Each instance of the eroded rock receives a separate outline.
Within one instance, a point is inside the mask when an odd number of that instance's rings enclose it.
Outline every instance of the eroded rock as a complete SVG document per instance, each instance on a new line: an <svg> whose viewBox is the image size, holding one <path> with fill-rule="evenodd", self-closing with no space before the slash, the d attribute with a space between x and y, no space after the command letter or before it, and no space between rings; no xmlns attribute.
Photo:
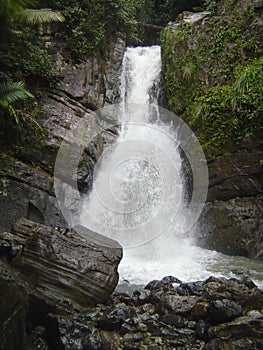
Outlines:
<svg viewBox="0 0 263 350"><path fill-rule="evenodd" d="M116 242L83 228L79 231L62 228L53 228L38 224L28 220L23 219L13 226L10 239L10 248L7 247L7 237L5 240L5 251L12 248L14 240L21 249L17 251L17 255L12 257L10 264L22 274L25 279L36 291L39 297L65 311L71 311L70 309L92 305L98 302L106 302L118 283L118 275L117 268L122 256L122 249Z"/></svg>

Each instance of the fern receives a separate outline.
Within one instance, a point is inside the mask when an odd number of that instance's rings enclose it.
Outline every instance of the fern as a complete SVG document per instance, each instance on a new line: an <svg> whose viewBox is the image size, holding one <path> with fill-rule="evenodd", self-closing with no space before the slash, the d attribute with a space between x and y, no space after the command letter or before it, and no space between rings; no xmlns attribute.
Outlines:
<svg viewBox="0 0 263 350"><path fill-rule="evenodd" d="M11 105L17 101L26 99L30 97L32 98L34 97L30 92L25 89L24 84L23 82L22 82L5 81L0 83L0 106L9 112L11 116L15 118L17 124L19 121L17 112L15 108Z"/></svg>
<svg viewBox="0 0 263 350"><path fill-rule="evenodd" d="M25 9L17 14L16 17L19 21L22 21L28 24L33 24L31 25L37 24L53 22L62 22L66 19L58 12L53 11L50 9Z"/></svg>

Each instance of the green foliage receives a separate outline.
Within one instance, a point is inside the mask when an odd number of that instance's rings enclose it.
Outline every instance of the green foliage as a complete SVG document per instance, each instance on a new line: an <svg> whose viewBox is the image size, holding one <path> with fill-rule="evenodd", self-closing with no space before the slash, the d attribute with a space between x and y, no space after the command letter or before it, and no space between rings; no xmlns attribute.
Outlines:
<svg viewBox="0 0 263 350"><path fill-rule="evenodd" d="M182 68L182 76L185 81L187 85L188 87L193 77L193 75L196 69L196 65L193 62L189 61L191 62L187 62Z"/></svg>
<svg viewBox="0 0 263 350"><path fill-rule="evenodd" d="M55 22L62 22L66 19L59 13L53 11L49 9L23 9L25 10L19 12L16 16L15 18L18 20L32 25L37 24Z"/></svg>
<svg viewBox="0 0 263 350"><path fill-rule="evenodd" d="M24 106L23 101L29 98L33 98L34 97L25 87L23 82L14 82L10 80L2 80L0 83L0 138L0 144L2 151L5 150L11 151L14 155L21 156L30 153L32 154L40 149L44 142L46 134L45 130L36 122L36 114L27 111L26 113Z"/></svg>
<svg viewBox="0 0 263 350"><path fill-rule="evenodd" d="M30 81L31 90L40 79L50 85L56 80L56 74L52 66L51 57L46 50L37 45L37 37L33 28L29 28L27 24L32 25L47 22L62 21L63 17L59 13L46 9L27 9L29 7L38 5L36 0L2 0L0 3L0 18L1 22L0 33L0 61L1 67L4 73L1 73L0 92L0 139L1 149L5 151L7 150L18 156L25 156L38 151L43 144L46 132L37 122L38 108L37 102L27 104L26 99L35 97L25 88L25 81ZM16 80L21 80L18 82L13 82Z"/></svg>
<svg viewBox="0 0 263 350"><path fill-rule="evenodd" d="M15 120L17 124L19 122L18 115L15 109L15 108L11 105L17 101L22 100L23 100L29 97L34 97L30 92L25 89L24 84L23 82L1 81L0 84L0 107L1 107L8 112Z"/></svg>
<svg viewBox="0 0 263 350"><path fill-rule="evenodd" d="M32 75L44 79L51 84L56 81L57 76L53 66L51 57L48 53L46 49L41 48L36 45L28 44L27 51L27 56L23 56L20 62L20 68L25 76Z"/></svg>
<svg viewBox="0 0 263 350"><path fill-rule="evenodd" d="M216 11L218 6L218 0L205 0L203 1L202 10L203 10L211 12L213 15Z"/></svg>
<svg viewBox="0 0 263 350"><path fill-rule="evenodd" d="M46 49L40 47L37 43L37 35L31 30L24 28L23 32L20 32L10 37L10 43L0 43L0 50L1 54L0 59L0 64L8 75L12 77L13 80L23 80L28 81L34 90L36 84L48 86L53 86L57 80L57 73L52 63L52 58Z"/></svg>
<svg viewBox="0 0 263 350"><path fill-rule="evenodd" d="M32 9L29 7L34 7L38 4L38 0L0 0L0 20L1 24L0 31L0 37L1 41L7 40L8 35L12 29L14 22L23 22L32 25L42 23L56 22L60 22L64 21L64 17L60 13L52 11L51 9Z"/></svg>
<svg viewBox="0 0 263 350"><path fill-rule="evenodd" d="M205 146L211 145L217 147L222 147L229 138L238 141L248 134L252 134L257 130L262 127L263 103L263 58L253 60L249 65L241 68L233 85L220 86L207 89L206 93L196 99L194 104L188 109L188 113L194 116L191 124L198 127L202 141Z"/></svg>
<svg viewBox="0 0 263 350"><path fill-rule="evenodd" d="M33 97L33 96L30 92L25 89L24 84L23 82L4 81L0 83L0 105L4 107L15 102L19 100L25 99L29 97Z"/></svg>
<svg viewBox="0 0 263 350"><path fill-rule="evenodd" d="M192 29L187 29L188 24L179 24L169 25L161 32L162 57L169 108L184 118L195 130L200 136L203 146L224 147L228 140L239 142L245 135L254 133L261 125L263 103L262 78L262 34L249 24L253 22L254 11L250 7L237 9L238 1L231 0L230 2L222 1L218 2L218 7L228 6L224 16L212 16L204 22L202 26L194 25ZM185 25L187 30L181 30Z"/></svg>
<svg viewBox="0 0 263 350"><path fill-rule="evenodd" d="M109 44L113 41L117 34L126 35L128 41L137 41L139 32L137 27L132 24L145 0L110 0L106 1L102 0L97 1L93 0L80 1L74 0L55 0L52 4L53 7L61 12L65 19L65 25L63 35L63 39L65 39L69 50L73 57L80 60L85 56L99 52L103 55L106 55L109 48Z"/></svg>

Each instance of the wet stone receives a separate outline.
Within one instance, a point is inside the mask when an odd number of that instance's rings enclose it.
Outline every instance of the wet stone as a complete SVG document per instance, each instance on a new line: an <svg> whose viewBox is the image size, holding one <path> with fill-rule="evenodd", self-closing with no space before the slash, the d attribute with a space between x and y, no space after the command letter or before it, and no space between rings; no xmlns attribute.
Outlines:
<svg viewBox="0 0 263 350"><path fill-rule="evenodd" d="M207 308L209 304L206 302L198 302L194 307L191 312L192 316L194 316L195 319L198 319L207 317Z"/></svg>
<svg viewBox="0 0 263 350"><path fill-rule="evenodd" d="M160 281L158 280L154 280L150 282L144 287L147 290L158 290L162 289L163 285L164 284Z"/></svg>
<svg viewBox="0 0 263 350"><path fill-rule="evenodd" d="M139 305L146 304L144 303L149 303L151 300L151 292L145 289L141 289L133 292L133 296L136 304Z"/></svg>
<svg viewBox="0 0 263 350"><path fill-rule="evenodd" d="M153 315L155 313L155 309L153 305L149 303L142 305L141 310L142 308L142 311L149 314L149 315Z"/></svg>
<svg viewBox="0 0 263 350"><path fill-rule="evenodd" d="M130 323L124 322L126 323L123 323L119 331L119 334L122 335L127 334L125 333L130 333L135 332L136 328L132 325Z"/></svg>
<svg viewBox="0 0 263 350"><path fill-rule="evenodd" d="M144 337L143 333L139 332L131 334L125 334L122 339L123 343L135 343L143 339Z"/></svg>
<svg viewBox="0 0 263 350"><path fill-rule="evenodd" d="M188 296L182 296L165 294L161 296L161 301L163 304L167 309L168 310L180 315L185 315L190 313L195 305L197 301L196 297Z"/></svg>
<svg viewBox="0 0 263 350"><path fill-rule="evenodd" d="M203 294L204 290L203 282L201 281L196 281L198 282L184 283L182 284L176 288L176 292L178 295L187 296L187 295L192 296L200 296Z"/></svg>
<svg viewBox="0 0 263 350"><path fill-rule="evenodd" d="M145 322L145 323L147 327L147 331L151 333L154 336L160 336L162 333L160 329L160 324L158 322L154 321L149 321Z"/></svg>
<svg viewBox="0 0 263 350"><path fill-rule="evenodd" d="M186 322L185 321L181 316L174 314L169 313L161 317L160 320L163 323L174 326L178 328L181 328L186 326Z"/></svg>
<svg viewBox="0 0 263 350"><path fill-rule="evenodd" d="M197 324L196 331L196 335L201 339L205 339L206 337L206 325L204 321L205 320L200 319Z"/></svg>
<svg viewBox="0 0 263 350"><path fill-rule="evenodd" d="M173 276L167 276L163 278L163 280L162 278L160 282L164 284L178 283L180 284L183 282L177 278Z"/></svg>
<svg viewBox="0 0 263 350"><path fill-rule="evenodd" d="M238 303L232 300L224 299L222 300L218 300L212 301L208 308L208 316L211 323L216 324L230 321L239 316L242 314L242 306Z"/></svg>
<svg viewBox="0 0 263 350"><path fill-rule="evenodd" d="M143 323L139 323L137 326L138 331L145 332L146 332L148 328L147 325L146 325Z"/></svg>
<svg viewBox="0 0 263 350"><path fill-rule="evenodd" d="M125 305L118 305L114 308L106 311L105 314L94 318L94 321L96 325L99 329L107 330L111 331L120 329L125 320L131 317L135 314L134 310L132 308Z"/></svg>

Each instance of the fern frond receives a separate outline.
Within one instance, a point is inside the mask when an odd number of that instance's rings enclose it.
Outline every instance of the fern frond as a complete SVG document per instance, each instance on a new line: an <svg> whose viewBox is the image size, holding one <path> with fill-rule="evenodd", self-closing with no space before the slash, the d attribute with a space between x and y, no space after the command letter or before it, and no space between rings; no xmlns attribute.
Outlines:
<svg viewBox="0 0 263 350"><path fill-rule="evenodd" d="M24 86L23 82L22 82L3 81L5 82L0 83L0 102L3 107L7 104L11 104L17 101L17 100L21 100L25 99L29 97L34 97L31 93L24 88Z"/></svg>
<svg viewBox="0 0 263 350"><path fill-rule="evenodd" d="M17 19L28 24L34 25L35 24L47 23L54 22L62 22L66 19L58 12L53 11L50 9L26 9L17 14Z"/></svg>

